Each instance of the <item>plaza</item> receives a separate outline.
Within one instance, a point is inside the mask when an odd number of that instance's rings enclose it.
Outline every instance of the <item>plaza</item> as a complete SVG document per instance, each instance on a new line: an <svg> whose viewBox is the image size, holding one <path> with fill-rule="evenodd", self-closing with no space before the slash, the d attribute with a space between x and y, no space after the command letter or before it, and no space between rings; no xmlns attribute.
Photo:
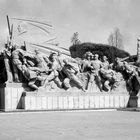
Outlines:
<svg viewBox="0 0 140 140"><path fill-rule="evenodd" d="M127 111L118 111L114 110L102 111L89 111L83 110L85 111L62 111L58 112L58 111L54 112L48 111L50 112L26 112L4 113L0 113L0 139L3 140L59 140L112 140L125 140L123 139L132 140L139 140L140 138L139 129L140 131L140 114L139 112Z"/></svg>

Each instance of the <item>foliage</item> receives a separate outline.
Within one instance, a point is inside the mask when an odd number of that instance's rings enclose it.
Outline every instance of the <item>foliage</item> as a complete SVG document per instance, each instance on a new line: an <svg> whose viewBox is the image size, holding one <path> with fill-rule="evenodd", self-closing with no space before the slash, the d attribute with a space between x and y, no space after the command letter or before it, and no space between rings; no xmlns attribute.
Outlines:
<svg viewBox="0 0 140 140"><path fill-rule="evenodd" d="M103 55L106 55L107 56L109 61L112 62L114 62L114 60L116 57L123 58L130 56L131 55L127 52L123 50L121 50L113 46L103 44L87 43L83 43L81 44L77 44L73 45L69 48L70 50L71 56L74 58L80 57L78 58L83 58L84 54L88 51L92 52L94 55L95 53L99 54L99 55L101 59Z"/></svg>

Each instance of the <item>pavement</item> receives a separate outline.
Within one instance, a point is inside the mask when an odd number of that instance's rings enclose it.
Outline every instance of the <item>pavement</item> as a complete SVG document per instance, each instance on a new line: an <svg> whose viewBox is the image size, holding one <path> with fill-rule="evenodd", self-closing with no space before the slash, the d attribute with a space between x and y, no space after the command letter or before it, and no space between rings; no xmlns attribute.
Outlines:
<svg viewBox="0 0 140 140"><path fill-rule="evenodd" d="M108 111L109 110L103 111L90 111L86 110L88 111L74 111L46 112L24 112L4 113L0 113L0 140L126 140L139 140L140 138L140 112L128 111L116 111L112 110Z"/></svg>

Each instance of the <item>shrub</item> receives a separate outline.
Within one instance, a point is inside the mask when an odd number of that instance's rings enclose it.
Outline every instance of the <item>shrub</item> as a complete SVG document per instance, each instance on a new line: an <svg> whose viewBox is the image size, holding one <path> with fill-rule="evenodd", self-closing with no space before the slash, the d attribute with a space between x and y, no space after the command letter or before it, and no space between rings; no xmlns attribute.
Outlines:
<svg viewBox="0 0 140 140"><path fill-rule="evenodd" d="M70 48L69 49L72 57L75 58L80 57L78 58L83 58L84 54L88 51L93 52L91 53L95 54L97 53L101 58L103 55L107 56L110 63L114 62L114 60L116 57L123 58L130 56L131 55L127 52L123 50L121 50L113 46L103 44L89 43L80 43L82 44L77 44L70 46Z"/></svg>

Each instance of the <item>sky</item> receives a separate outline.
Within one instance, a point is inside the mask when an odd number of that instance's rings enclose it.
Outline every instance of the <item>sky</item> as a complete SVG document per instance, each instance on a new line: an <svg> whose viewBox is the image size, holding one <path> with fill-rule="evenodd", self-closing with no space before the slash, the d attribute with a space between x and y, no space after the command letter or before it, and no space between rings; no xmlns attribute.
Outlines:
<svg viewBox="0 0 140 140"><path fill-rule="evenodd" d="M61 47L68 48L71 44L70 40L74 32L79 32L79 39L83 42L89 42L107 44L107 40L109 35L115 27L118 27L123 36L124 46L125 50L132 54L136 54L137 46L137 38L140 37L140 16L139 12L140 8L140 0L0 0L0 40L1 43L5 41L7 37L7 28L6 15L9 15L9 17L23 17L45 18L49 22L51 22L54 26L57 37Z"/></svg>

